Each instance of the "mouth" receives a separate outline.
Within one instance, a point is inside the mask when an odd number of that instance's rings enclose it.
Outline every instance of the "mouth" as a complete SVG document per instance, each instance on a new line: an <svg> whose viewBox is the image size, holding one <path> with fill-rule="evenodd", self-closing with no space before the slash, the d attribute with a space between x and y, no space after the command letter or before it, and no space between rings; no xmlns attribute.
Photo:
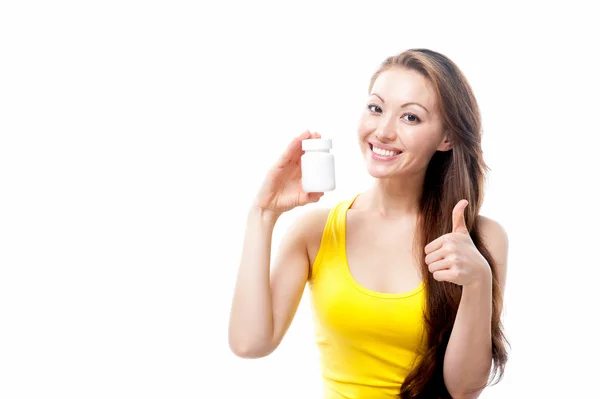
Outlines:
<svg viewBox="0 0 600 399"><path fill-rule="evenodd" d="M371 152L379 158L392 158L397 156L401 154L403 152L400 150L394 149L387 147L389 148L382 148L377 146L372 143L369 143L369 145Z"/></svg>

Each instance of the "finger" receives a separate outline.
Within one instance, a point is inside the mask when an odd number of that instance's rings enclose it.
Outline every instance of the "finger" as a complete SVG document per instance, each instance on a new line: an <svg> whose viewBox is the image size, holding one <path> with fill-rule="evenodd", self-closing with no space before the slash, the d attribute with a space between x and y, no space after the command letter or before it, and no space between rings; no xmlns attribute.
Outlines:
<svg viewBox="0 0 600 399"><path fill-rule="evenodd" d="M452 232L457 232L464 233L468 234L468 231L464 215L464 211L467 205L468 205L468 201L463 199L457 203L453 210L452 216L453 224L453 228Z"/></svg>
<svg viewBox="0 0 600 399"><path fill-rule="evenodd" d="M435 280L440 281L454 282L456 278L456 273L451 269L444 269L440 270L434 271L432 275Z"/></svg>
<svg viewBox="0 0 600 399"><path fill-rule="evenodd" d="M440 260L432 263L428 265L428 270L433 273L437 271L443 270L450 269L451 265L450 261L446 259L442 259Z"/></svg>
<svg viewBox="0 0 600 399"><path fill-rule="evenodd" d="M308 129L296 137L300 140L306 139L311 137L313 133L309 132L311 131L309 130Z"/></svg>
<svg viewBox="0 0 600 399"><path fill-rule="evenodd" d="M441 248L428 254L425 258L425 263L428 265L438 261L444 258L448 253L448 251L443 247L441 247Z"/></svg>
<svg viewBox="0 0 600 399"><path fill-rule="evenodd" d="M305 139L317 139L321 138L321 135L320 134L316 132L312 132L309 137L305 137L301 138L301 141ZM295 157L293 161L298 165L302 164L301 163L301 155L303 154L303 150L300 154Z"/></svg>
<svg viewBox="0 0 600 399"><path fill-rule="evenodd" d="M442 247L446 239L446 235L442 235L442 236L429 243L425 248L425 254L429 254L435 251L436 251Z"/></svg>
<svg viewBox="0 0 600 399"><path fill-rule="evenodd" d="M286 165L299 159L302 154L302 140L310 138L311 134L310 131L307 130L292 140L284 151L279 160L277 164L281 167Z"/></svg>
<svg viewBox="0 0 600 399"><path fill-rule="evenodd" d="M320 199L324 194L324 192L310 192L312 193L307 193L307 202L314 203L319 201Z"/></svg>
<svg viewBox="0 0 600 399"><path fill-rule="evenodd" d="M302 192L299 197L300 203L304 204L309 203L313 203L318 202L323 195L325 193L321 192L309 192L311 193Z"/></svg>

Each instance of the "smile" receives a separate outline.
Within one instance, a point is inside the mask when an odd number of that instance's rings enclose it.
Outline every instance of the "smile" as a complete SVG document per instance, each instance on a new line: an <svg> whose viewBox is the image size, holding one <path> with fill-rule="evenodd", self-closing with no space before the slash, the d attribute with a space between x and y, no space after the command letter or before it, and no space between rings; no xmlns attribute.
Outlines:
<svg viewBox="0 0 600 399"><path fill-rule="evenodd" d="M369 143L369 145L373 158L381 160L389 160L394 159L399 156L399 155L403 152L398 150L394 151L394 150L385 149L378 147L373 144Z"/></svg>

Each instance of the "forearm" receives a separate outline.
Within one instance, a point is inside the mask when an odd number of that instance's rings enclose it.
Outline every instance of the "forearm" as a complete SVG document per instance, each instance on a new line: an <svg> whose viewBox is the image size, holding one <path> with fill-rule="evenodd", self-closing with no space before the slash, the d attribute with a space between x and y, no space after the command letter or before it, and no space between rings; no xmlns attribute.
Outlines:
<svg viewBox="0 0 600 399"><path fill-rule="evenodd" d="M275 224L277 218L266 215L257 210L252 209L248 215L243 247L232 304L229 327L229 344L233 351L244 357L256 357L264 355L272 340L273 334L273 314L270 287L270 272L272 236Z"/></svg>
<svg viewBox="0 0 600 399"><path fill-rule="evenodd" d="M486 384L491 367L492 355L491 328L492 304L492 284L490 278L464 286L457 315L445 354L443 369L445 385L453 398L477 398L481 392L480 388Z"/></svg>

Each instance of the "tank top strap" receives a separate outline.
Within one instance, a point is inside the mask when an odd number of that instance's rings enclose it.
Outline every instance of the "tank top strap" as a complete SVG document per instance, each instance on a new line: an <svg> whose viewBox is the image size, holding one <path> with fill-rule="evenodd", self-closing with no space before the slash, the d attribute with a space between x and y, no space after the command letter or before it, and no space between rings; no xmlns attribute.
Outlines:
<svg viewBox="0 0 600 399"><path fill-rule="evenodd" d="M320 265L327 259L333 256L336 256L346 250L345 245L346 219L346 215L348 210L360 194L360 192L351 198L337 203L330 211L322 233L321 241L319 249L312 266L311 276L317 276Z"/></svg>

